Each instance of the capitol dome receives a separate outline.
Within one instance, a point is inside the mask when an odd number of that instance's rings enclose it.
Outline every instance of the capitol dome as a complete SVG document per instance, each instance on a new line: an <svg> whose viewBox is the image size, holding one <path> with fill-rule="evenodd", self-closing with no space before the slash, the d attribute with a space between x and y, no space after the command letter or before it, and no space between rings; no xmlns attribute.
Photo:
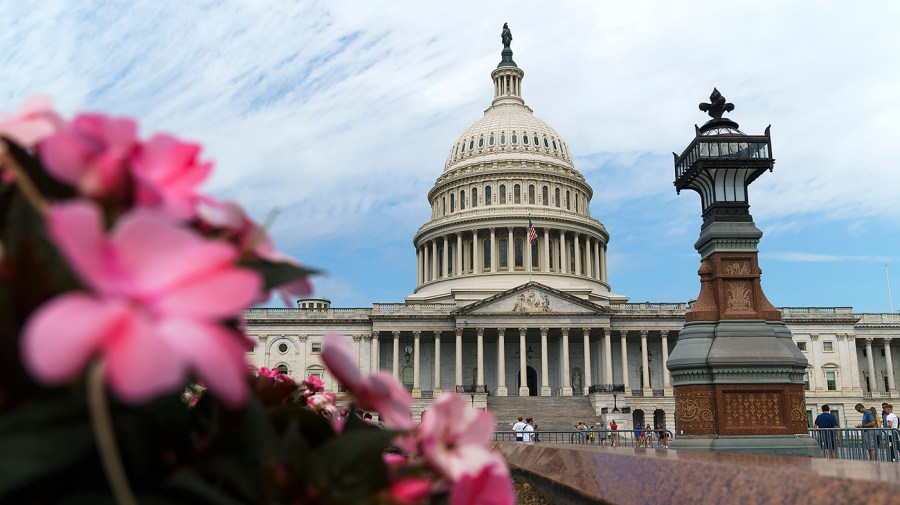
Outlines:
<svg viewBox="0 0 900 505"><path fill-rule="evenodd" d="M513 62L511 49L507 45L502 52L502 61L491 73L495 96L482 117L465 129L452 145L442 172L427 195L432 209L431 219L420 228L413 241L417 251L417 288L407 299L408 303L426 302L468 304L533 281L600 304L624 302L626 298L610 292L606 267L606 251L609 235L602 223L591 216L589 205L594 192L574 165L569 147L556 130L533 114L522 97L523 71Z"/></svg>

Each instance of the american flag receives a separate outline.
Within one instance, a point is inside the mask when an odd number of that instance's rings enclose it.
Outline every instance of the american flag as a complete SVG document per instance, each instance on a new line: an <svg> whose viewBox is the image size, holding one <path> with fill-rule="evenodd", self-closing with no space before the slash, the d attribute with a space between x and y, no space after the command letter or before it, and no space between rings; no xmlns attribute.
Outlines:
<svg viewBox="0 0 900 505"><path fill-rule="evenodd" d="M538 236L537 232L534 226L530 217L529 218L527 235L528 235L529 242L533 242L533 241L537 240Z"/></svg>

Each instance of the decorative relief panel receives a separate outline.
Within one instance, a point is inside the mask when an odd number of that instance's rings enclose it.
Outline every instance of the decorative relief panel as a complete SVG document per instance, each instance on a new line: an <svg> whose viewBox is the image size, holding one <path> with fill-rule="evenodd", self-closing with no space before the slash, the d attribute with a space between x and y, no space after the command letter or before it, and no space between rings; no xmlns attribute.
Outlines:
<svg viewBox="0 0 900 505"><path fill-rule="evenodd" d="M716 400L719 435L792 434L806 434L805 396L801 384L750 384L740 385L714 385Z"/></svg>
<svg viewBox="0 0 900 505"><path fill-rule="evenodd" d="M725 272L730 275L751 275L751 269L749 263L745 262L733 262L725 265Z"/></svg>
<svg viewBox="0 0 900 505"><path fill-rule="evenodd" d="M676 412L677 429L679 434L692 435L716 434L716 425L714 411L714 397L712 388L708 386L681 386L675 388Z"/></svg>
<svg viewBox="0 0 900 505"><path fill-rule="evenodd" d="M524 292L519 294L514 305L513 312L550 312L550 300L546 294L536 295L535 290L532 289L527 292L527 296Z"/></svg>
<svg viewBox="0 0 900 505"><path fill-rule="evenodd" d="M752 293L750 283L746 282L728 282L726 291L728 295L726 299L728 311L752 311Z"/></svg>
<svg viewBox="0 0 900 505"><path fill-rule="evenodd" d="M725 419L725 427L766 427L783 426L782 398L780 393L776 392L723 392Z"/></svg>

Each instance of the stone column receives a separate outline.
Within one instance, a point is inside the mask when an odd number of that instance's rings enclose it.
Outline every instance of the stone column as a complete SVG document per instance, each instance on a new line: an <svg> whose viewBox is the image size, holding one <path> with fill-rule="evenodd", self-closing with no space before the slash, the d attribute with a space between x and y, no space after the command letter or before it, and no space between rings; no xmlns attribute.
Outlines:
<svg viewBox="0 0 900 505"><path fill-rule="evenodd" d="M583 328L584 344L584 362L583 387L582 395L586 395L589 393L589 389L592 383L592 379L590 345L590 336L591 328L585 327Z"/></svg>
<svg viewBox="0 0 900 505"><path fill-rule="evenodd" d="M441 337L441 330L434 330L434 343L435 347L434 354L434 376L433 397L436 398L440 396L441 392L441 355L440 351Z"/></svg>
<svg viewBox="0 0 900 505"><path fill-rule="evenodd" d="M652 396L652 390L650 386L649 362L648 357L647 342L648 330L640 330L641 342L642 366L642 386L645 396Z"/></svg>
<svg viewBox="0 0 900 505"><path fill-rule="evenodd" d="M631 392L628 379L628 373L627 336L628 330L620 330L622 362L622 378L626 396L630 396Z"/></svg>
<svg viewBox="0 0 900 505"><path fill-rule="evenodd" d="M369 348L369 356L367 362L364 366L361 362L360 365L360 371L365 374L369 374L373 373L372 367L372 346L371 341L372 337L371 334L364 334L363 339L365 343L364 345Z"/></svg>
<svg viewBox="0 0 900 505"><path fill-rule="evenodd" d="M860 378L861 374L859 369L858 356L858 349L855 341L856 337L854 333L846 333L844 336L848 343L849 348L852 352L850 361L851 379L851 387L856 389L858 396L862 396L862 385L860 382Z"/></svg>
<svg viewBox="0 0 900 505"><path fill-rule="evenodd" d="M508 231L508 239L507 256L508 270L511 272L515 270L515 259L514 252L515 250L513 228L509 226Z"/></svg>
<svg viewBox="0 0 900 505"><path fill-rule="evenodd" d="M371 358L372 358L371 369L372 373L377 372L380 368L380 354L379 335L379 331L372 331Z"/></svg>
<svg viewBox="0 0 900 505"><path fill-rule="evenodd" d="M550 396L551 392L549 384L547 336L549 329L545 327L540 328L541 342L541 385L540 396Z"/></svg>
<svg viewBox="0 0 900 505"><path fill-rule="evenodd" d="M809 362L811 373L809 374L810 390L815 391L818 385L818 375L819 371L817 353L819 334L817 333L811 333L810 336ZM825 388L827 391L827 379L825 382Z"/></svg>
<svg viewBox="0 0 900 505"><path fill-rule="evenodd" d="M482 267L480 259L478 252L479 249L478 232L477 230L472 230L473 238L473 273L477 274L482 272Z"/></svg>
<svg viewBox="0 0 900 505"><path fill-rule="evenodd" d="M360 346L361 348L362 334L354 335L352 337L354 344L353 343L354 353L354 357L356 365L360 369L362 369L362 364L360 360L361 352Z"/></svg>
<svg viewBox="0 0 900 505"><path fill-rule="evenodd" d="M571 375L571 369L569 361L569 328L565 327L561 329L562 333L562 367L563 371L562 376L562 396L572 396Z"/></svg>
<svg viewBox="0 0 900 505"><path fill-rule="evenodd" d="M457 233L456 261L457 263L456 276L461 276L464 274L463 263L463 256L462 233Z"/></svg>
<svg viewBox="0 0 900 505"><path fill-rule="evenodd" d="M508 392L505 382L505 328L497 328L498 336L498 348L497 355L498 353L497 376L498 383L497 392L497 396L507 396Z"/></svg>
<svg viewBox="0 0 900 505"><path fill-rule="evenodd" d="M598 280L602 279L601 278L601 274L600 261L601 263L600 255L600 243L599 238L593 242L594 252L594 273L593 277Z"/></svg>
<svg viewBox="0 0 900 505"><path fill-rule="evenodd" d="M484 385L484 350L483 346L484 328L477 328L476 331L477 340L476 345L477 377L476 381L478 385Z"/></svg>
<svg viewBox="0 0 900 505"><path fill-rule="evenodd" d="M868 377L870 392L873 393L878 392L876 372L872 352L872 346L873 338L865 338L866 346L866 352L868 368Z"/></svg>
<svg viewBox="0 0 900 505"><path fill-rule="evenodd" d="M584 275L587 277L593 278L592 266L593 264L592 260L591 251L592 243L593 239L586 235L585 245L584 250L585 250L585 254Z"/></svg>
<svg viewBox="0 0 900 505"><path fill-rule="evenodd" d="M299 373L295 375L302 380L309 378L306 372L307 366L306 362L307 352L307 345L308 335L299 335L298 339L300 343L300 346L298 346L298 371Z"/></svg>
<svg viewBox="0 0 900 505"><path fill-rule="evenodd" d="M574 237L574 246L573 251L575 258L575 275L582 275L582 266L580 248L580 243L579 234L575 232Z"/></svg>
<svg viewBox="0 0 900 505"><path fill-rule="evenodd" d="M559 257L560 261L560 273L569 273L568 269L567 252L566 244L565 239L565 231L561 230L560 233L560 253Z"/></svg>
<svg viewBox="0 0 900 505"><path fill-rule="evenodd" d="M884 349L886 360L886 369L889 390L892 397L897 396L897 390L896 386L891 353L891 339L887 338L883 338L884 345Z"/></svg>
<svg viewBox="0 0 900 505"><path fill-rule="evenodd" d="M519 338L520 371L520 377L519 396L529 396L529 389L527 385L527 381L526 340L527 328L521 327L519 330L520 340Z"/></svg>
<svg viewBox="0 0 900 505"><path fill-rule="evenodd" d="M455 342L456 345L455 350L455 385L457 386L462 385L462 338L463 328L455 328L455 335L456 337Z"/></svg>
<svg viewBox="0 0 900 505"><path fill-rule="evenodd" d="M413 398L421 398L420 377L420 344L421 330L414 330L413 333L414 340L413 353L413 387L411 394Z"/></svg>
<svg viewBox="0 0 900 505"><path fill-rule="evenodd" d="M601 277L602 282L608 282L607 262L606 260L607 252L607 248L604 244L600 251L601 263L600 267Z"/></svg>
<svg viewBox="0 0 900 505"><path fill-rule="evenodd" d="M450 267L448 259L449 255L449 244L448 237L444 235L443 240L442 265L442 274L443 278L449 277L449 273Z"/></svg>
<svg viewBox="0 0 900 505"><path fill-rule="evenodd" d="M431 240L432 248L432 279L435 280L439 278L440 274L438 256L438 247L437 240Z"/></svg>
<svg viewBox="0 0 900 505"><path fill-rule="evenodd" d="M611 340L611 329L607 327L608 328L603 328L604 338L604 383L612 385L613 383L613 370L612 363Z"/></svg>
<svg viewBox="0 0 900 505"><path fill-rule="evenodd" d="M400 331L395 330L392 331L393 339L393 350L392 369L392 373L394 378L399 381L399 347Z"/></svg>
<svg viewBox="0 0 900 505"><path fill-rule="evenodd" d="M664 388L664 393L667 397L672 395L670 373L667 367L668 359L668 342L667 337L670 330L664 329L660 331L662 343L662 360Z"/></svg>
<svg viewBox="0 0 900 505"><path fill-rule="evenodd" d="M498 268L497 239L496 240L495 228L491 227L490 230L491 256L490 266L491 272L497 272Z"/></svg>
<svg viewBox="0 0 900 505"><path fill-rule="evenodd" d="M526 230L526 235L523 242L524 256L524 266L526 271L530 273L533 271L532 262L533 264L532 251L532 241L529 239L527 229Z"/></svg>
<svg viewBox="0 0 900 505"><path fill-rule="evenodd" d="M541 272L549 272L550 268L550 253L549 255L550 247L549 248L550 241L549 232L549 228L544 228L543 253L544 260L541 266Z"/></svg>
<svg viewBox="0 0 900 505"><path fill-rule="evenodd" d="M419 246L417 249L417 285L423 284L423 280L422 276L423 270L423 263L422 250Z"/></svg>

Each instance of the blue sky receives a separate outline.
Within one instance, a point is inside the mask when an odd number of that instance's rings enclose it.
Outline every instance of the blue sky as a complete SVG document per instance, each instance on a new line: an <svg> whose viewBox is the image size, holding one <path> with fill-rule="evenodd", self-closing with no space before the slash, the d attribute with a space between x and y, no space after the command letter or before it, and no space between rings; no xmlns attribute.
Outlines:
<svg viewBox="0 0 900 505"><path fill-rule="evenodd" d="M875 1L861 9L845 2L513 2L108 2L80 3L49 1L0 3L5 29L0 32L0 109L10 110L32 92L52 92L63 113L95 109L138 118L145 136L162 129L202 143L218 170L206 189L219 196L238 199L261 221L274 206L282 210L272 232L281 249L329 274L316 280L317 294L331 298L336 306L368 306L373 302L400 301L413 291L415 280L414 232L431 216L426 198L457 135L480 116L493 95L489 74L499 60L501 26L510 22L516 63L526 71L522 92L527 103L568 141L578 167L595 190L590 212L610 230L609 277L613 290L637 301L685 301L698 293L696 240L700 224L700 198L691 192L675 195L671 151L682 151L706 117L696 108L716 86L737 108L731 116L747 133L760 133L771 123L776 166L750 188L751 213L765 234L760 245L764 290L776 306L852 306L858 311L888 311L885 265L900 280L900 182L896 161L900 138L900 37L895 36L900 3ZM900 309L900 282L895 282L896 307Z"/></svg>

